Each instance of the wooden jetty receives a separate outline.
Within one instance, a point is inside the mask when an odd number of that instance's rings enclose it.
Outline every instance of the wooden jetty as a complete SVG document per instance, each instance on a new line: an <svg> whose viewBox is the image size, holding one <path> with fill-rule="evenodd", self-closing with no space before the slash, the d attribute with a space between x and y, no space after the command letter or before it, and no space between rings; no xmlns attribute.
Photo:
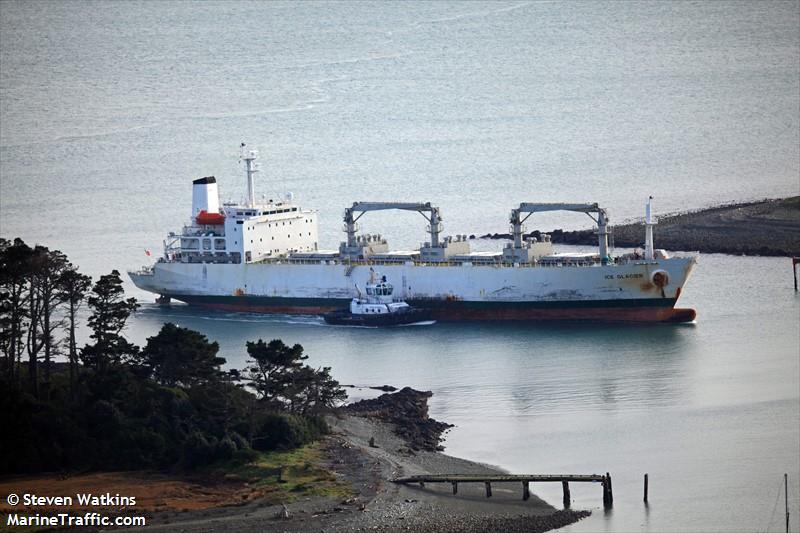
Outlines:
<svg viewBox="0 0 800 533"><path fill-rule="evenodd" d="M448 483L452 485L453 494L458 494L458 483L484 483L487 499L492 496L491 483L498 483L521 482L523 491L522 499L526 501L530 498L530 483L539 482L561 482L563 491L563 502L565 509L570 507L571 498L569 486L569 482L580 482L601 483L603 491L603 502L605 508L611 508L613 504L613 493L610 473L604 475L596 474L583 475L577 474L535 475L471 475L449 474L436 474L416 475L395 479L394 482L400 484L419 484L420 488L425 488L425 483Z"/></svg>

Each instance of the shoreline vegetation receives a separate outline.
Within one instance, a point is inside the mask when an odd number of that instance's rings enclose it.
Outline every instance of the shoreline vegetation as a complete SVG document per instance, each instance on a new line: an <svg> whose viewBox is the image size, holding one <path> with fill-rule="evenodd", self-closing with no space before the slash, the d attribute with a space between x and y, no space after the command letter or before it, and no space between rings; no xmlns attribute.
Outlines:
<svg viewBox="0 0 800 533"><path fill-rule="evenodd" d="M498 469L441 454L440 435L451 426L428 417L428 398L433 394L408 388L340 407L348 396L327 367L311 368L301 345L286 346L281 340L246 342L247 367L223 370L218 344L198 332L167 323L141 347L129 342L124 334L127 321L139 306L133 298L125 298L119 271L101 276L94 284L60 252L38 245L32 248L19 239L0 239L0 475L0 493L59 497L88 493L108 495L108 502L89 509L113 515L148 515L148 529L200 532L223 526L230 531L293 530L546 531L588 516L588 511L557 510L534 496L527 503L511 491L500 491L489 501L482 499L480 487L464 487L457 497L440 488L405 487L390 482L397 477L422 473L497 473ZM65 507L10 505L5 497L0 504L1 531L8 530L8 517L63 514ZM78 308L88 306L89 342L79 349L75 337ZM391 392L395 388L384 385L370 388Z"/></svg>
<svg viewBox="0 0 800 533"><path fill-rule="evenodd" d="M394 531L398 530L459 532L508 531L543 532L566 526L592 514L586 510L556 509L533 494L528 501L522 501L519 483L497 484L492 499L486 499L481 484L463 484L455 496L448 485L409 486L392 483L398 477L430 473L503 474L502 469L442 454L439 438L448 425L429 418L427 402L432 393L405 388L400 391L346 405L327 413L325 418L331 433L317 441L291 451L262 453L249 462L223 461L189 472L138 471L26 476L0 478L0 494L15 490L43 495L85 492L135 495L136 507L103 509L109 514L145 514L149 530L193 533L222 528L230 532L267 531ZM1 502L0 516L12 510Z"/></svg>
<svg viewBox="0 0 800 533"><path fill-rule="evenodd" d="M654 230L656 247L674 251L695 251L703 253L722 253L735 255L784 256L800 256L800 196L779 199L772 199L723 205L697 210L660 216ZM642 220L613 226L613 242L616 247L643 248L645 230ZM553 243L575 245L598 245L595 231L591 229L573 231L558 229L548 232ZM511 235L507 233L482 234L483 239L511 239ZM540 238L541 232L537 230L526 234L531 237Z"/></svg>

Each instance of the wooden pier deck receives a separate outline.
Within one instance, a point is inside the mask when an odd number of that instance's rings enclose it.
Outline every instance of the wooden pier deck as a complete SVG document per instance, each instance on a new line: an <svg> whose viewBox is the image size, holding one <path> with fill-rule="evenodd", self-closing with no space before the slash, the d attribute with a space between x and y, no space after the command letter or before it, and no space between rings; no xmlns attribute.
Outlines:
<svg viewBox="0 0 800 533"><path fill-rule="evenodd" d="M392 481L399 484L419 484L420 488L425 488L425 483L448 483L452 485L453 494L458 494L458 483L484 483L487 499L492 496L492 483L503 483L518 482L522 484L522 499L526 501L530 498L530 483L541 482L561 482L563 491L563 502L565 509L570 507L571 498L569 486L569 482L578 482L601 483L603 491L603 501L605 509L613 506L613 493L610 473L603 474L509 474L505 475L437 474L416 475L399 478Z"/></svg>

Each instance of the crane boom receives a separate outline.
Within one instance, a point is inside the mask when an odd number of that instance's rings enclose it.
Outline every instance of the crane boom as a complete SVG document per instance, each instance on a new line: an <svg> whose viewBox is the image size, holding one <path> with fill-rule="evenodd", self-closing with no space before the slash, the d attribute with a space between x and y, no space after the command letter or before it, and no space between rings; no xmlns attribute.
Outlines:
<svg viewBox="0 0 800 533"><path fill-rule="evenodd" d="M560 211L567 211L580 212L588 214L593 213L597 213L597 217L596 222L598 226L599 254L603 264L607 263L609 259L608 246L608 215L605 209L600 207L597 203L585 204L553 203L520 203L519 207L511 211L510 220L514 242L514 248L519 249L522 247L522 224L531 214L539 212ZM528 213L525 217L520 216L523 213Z"/></svg>
<svg viewBox="0 0 800 533"><path fill-rule="evenodd" d="M439 208L431 205L430 202L423 203L403 202L354 202L351 207L345 209L344 219L347 236L347 247L353 247L357 246L356 237L356 221L365 213L370 211L393 210L398 210L415 211L421 213L429 221L430 225L431 244L434 248L439 245L439 234L442 230L441 223L441 217ZM361 213L355 217L354 213ZM430 216L425 216L426 211Z"/></svg>

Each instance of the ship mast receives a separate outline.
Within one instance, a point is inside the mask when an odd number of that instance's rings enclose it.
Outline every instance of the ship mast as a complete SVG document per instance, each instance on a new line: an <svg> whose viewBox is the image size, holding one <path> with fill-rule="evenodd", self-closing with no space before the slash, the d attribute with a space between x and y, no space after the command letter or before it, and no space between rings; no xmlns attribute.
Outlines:
<svg viewBox="0 0 800 533"><path fill-rule="evenodd" d="M254 175L255 173L259 172L254 161L257 159L257 151L253 150L246 152L245 149L245 143L241 143L241 147L243 152L242 158L245 162L246 166L247 190L247 207L255 207L255 198Z"/></svg>
<svg viewBox="0 0 800 533"><path fill-rule="evenodd" d="M645 259L649 261L655 260L654 258L653 226L657 223L656 219L652 215L652 196L650 196L646 205L645 216L645 227L646 231L645 240Z"/></svg>

